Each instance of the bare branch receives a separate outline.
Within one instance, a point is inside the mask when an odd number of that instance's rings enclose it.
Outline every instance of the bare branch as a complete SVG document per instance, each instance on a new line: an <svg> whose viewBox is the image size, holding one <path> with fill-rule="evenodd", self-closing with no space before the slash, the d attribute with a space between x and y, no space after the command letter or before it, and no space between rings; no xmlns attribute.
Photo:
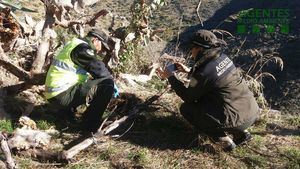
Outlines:
<svg viewBox="0 0 300 169"><path fill-rule="evenodd" d="M85 24L87 24L91 26L95 26L96 22L97 19L102 16L106 16L109 12L105 9L104 9L100 11L96 13L95 13L91 19L85 22Z"/></svg>
<svg viewBox="0 0 300 169"><path fill-rule="evenodd" d="M96 22L96 21L99 17L104 16L108 14L108 11L104 9L99 11L94 14L93 14L92 18L87 19L83 20L69 20L69 21L64 19L60 19L60 21L56 16L55 19L55 24L59 26L62 26L64 28L69 28L73 26L78 24L80 25L84 25L86 24L91 26L95 26Z"/></svg>
<svg viewBox="0 0 300 169"><path fill-rule="evenodd" d="M2 133L0 133L1 148L5 156L6 160L7 168L11 169L15 169L18 168L13 158L12 157L9 146L8 145L6 136Z"/></svg>
<svg viewBox="0 0 300 169"><path fill-rule="evenodd" d="M80 143L74 146L66 151L63 151L62 154L62 159L69 161L71 161L75 155L76 155L81 151L87 148L94 143L97 142L100 142L100 140L98 137L96 142L96 138L95 139L92 135L92 137L86 139Z"/></svg>
<svg viewBox="0 0 300 169"><path fill-rule="evenodd" d="M2 66L3 67L16 76L20 79L26 80L30 78L30 73L15 65L13 63L9 58L4 52L1 47L0 45L0 66Z"/></svg>
<svg viewBox="0 0 300 169"><path fill-rule="evenodd" d="M200 16L199 11L202 1L203 0L199 0L199 2L196 9L197 15L200 21L202 28L204 26L203 23L202 18Z"/></svg>

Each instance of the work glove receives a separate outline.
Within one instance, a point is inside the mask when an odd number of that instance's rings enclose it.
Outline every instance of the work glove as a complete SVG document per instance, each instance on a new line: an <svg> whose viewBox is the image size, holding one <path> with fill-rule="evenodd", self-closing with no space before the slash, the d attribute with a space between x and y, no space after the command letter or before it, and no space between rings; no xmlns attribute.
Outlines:
<svg viewBox="0 0 300 169"><path fill-rule="evenodd" d="M114 82L114 89L113 98L117 98L119 95L119 90L116 84Z"/></svg>

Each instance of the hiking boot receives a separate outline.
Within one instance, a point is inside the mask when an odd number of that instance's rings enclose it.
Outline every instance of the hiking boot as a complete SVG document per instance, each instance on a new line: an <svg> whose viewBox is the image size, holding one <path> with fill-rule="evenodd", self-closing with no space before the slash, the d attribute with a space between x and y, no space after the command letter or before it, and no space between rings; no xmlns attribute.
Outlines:
<svg viewBox="0 0 300 169"><path fill-rule="evenodd" d="M233 140L236 145L242 145L246 143L252 139L252 137L250 133L246 130L242 131L244 132L238 132L240 133L233 134Z"/></svg>
<svg viewBox="0 0 300 169"><path fill-rule="evenodd" d="M228 136L224 136L226 137L219 137L219 143L220 143L222 147L225 152L232 151L236 146L235 142Z"/></svg>

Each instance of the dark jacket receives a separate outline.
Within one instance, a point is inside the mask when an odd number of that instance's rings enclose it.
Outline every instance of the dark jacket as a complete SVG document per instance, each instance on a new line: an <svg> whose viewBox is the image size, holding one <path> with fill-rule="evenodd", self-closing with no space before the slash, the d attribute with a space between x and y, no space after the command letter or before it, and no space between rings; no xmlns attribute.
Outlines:
<svg viewBox="0 0 300 169"><path fill-rule="evenodd" d="M112 77L110 73L103 62L96 57L96 54L92 47L88 44L84 43L81 43L72 50L71 54L71 58L74 63L82 68L92 75L93 78L96 79L104 78L105 79L109 78L112 79Z"/></svg>
<svg viewBox="0 0 300 169"><path fill-rule="evenodd" d="M197 103L199 106L199 113L206 113L210 116L223 127L236 127L256 118L258 116L259 108L255 99L252 93L243 79L240 73L231 60L224 54L222 54L220 48L212 49L205 52L203 57L195 65L192 70L189 87L186 88L183 83L174 76L169 77L168 79L172 87L179 96L187 103Z"/></svg>

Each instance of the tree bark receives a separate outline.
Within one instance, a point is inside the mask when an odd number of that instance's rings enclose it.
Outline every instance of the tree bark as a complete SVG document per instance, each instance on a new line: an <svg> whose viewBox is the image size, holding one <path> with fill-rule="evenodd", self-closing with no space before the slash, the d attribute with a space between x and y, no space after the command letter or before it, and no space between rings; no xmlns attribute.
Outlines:
<svg viewBox="0 0 300 169"><path fill-rule="evenodd" d="M30 71L32 75L38 74L42 72L42 69L44 65L46 58L47 55L50 48L50 41L53 35L51 34L55 33L55 31L51 29L54 27L55 21L55 13L57 9L53 2L46 0L42 1L44 2L46 12L45 13L45 20L42 32L42 40L40 43L38 48L37 55L32 65L33 65Z"/></svg>
<svg viewBox="0 0 300 169"><path fill-rule="evenodd" d="M50 26L47 26L43 31L42 40L39 45L36 58L35 59L32 65L31 72L32 75L38 74L42 72L42 69L44 65L50 46L51 34L51 30ZM45 25L48 21L46 18L45 23Z"/></svg>

